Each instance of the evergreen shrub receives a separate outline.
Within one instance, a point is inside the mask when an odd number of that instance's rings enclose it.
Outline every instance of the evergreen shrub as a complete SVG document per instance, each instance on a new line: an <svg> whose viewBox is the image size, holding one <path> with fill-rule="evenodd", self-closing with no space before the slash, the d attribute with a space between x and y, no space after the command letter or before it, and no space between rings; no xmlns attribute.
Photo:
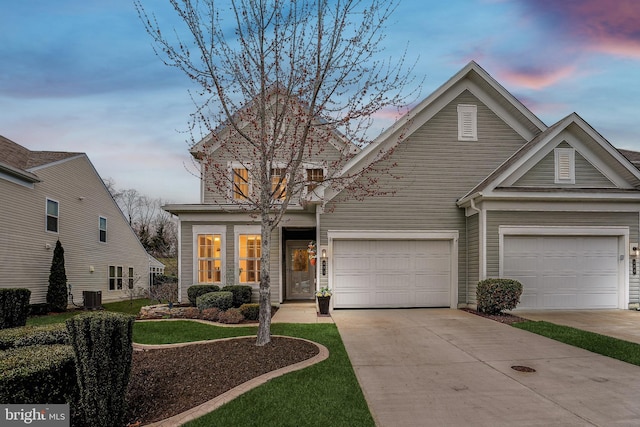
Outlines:
<svg viewBox="0 0 640 427"><path fill-rule="evenodd" d="M25 325L29 312L29 303L31 292L29 289L17 288L4 288L0 290L0 329L19 327Z"/></svg>
<svg viewBox="0 0 640 427"><path fill-rule="evenodd" d="M233 292L233 307L238 308L243 304L250 303L252 294L252 287L247 285L227 285L222 288L222 292L223 291Z"/></svg>
<svg viewBox="0 0 640 427"><path fill-rule="evenodd" d="M50 270L48 290L47 291L46 300L51 310L55 312L62 312L67 309L68 301L67 279L65 269L64 250L59 240L58 240L55 247Z"/></svg>
<svg viewBox="0 0 640 427"><path fill-rule="evenodd" d="M245 319L253 321L257 321L259 318L259 304L257 303L248 303L250 304L245 304L241 305L239 309Z"/></svg>
<svg viewBox="0 0 640 427"><path fill-rule="evenodd" d="M201 285L193 285L187 288L187 292L188 298L191 305L195 307L197 298L198 297L207 293L220 291L220 287L216 285L203 284Z"/></svg>
<svg viewBox="0 0 640 427"><path fill-rule="evenodd" d="M477 306L477 310L489 314L498 314L505 310L511 310L515 308L520 301L520 297L523 290L522 284L516 280L499 278L491 278L479 282L476 289Z"/></svg>
<svg viewBox="0 0 640 427"><path fill-rule="evenodd" d="M57 323L55 324L33 326L26 326L0 330L0 350L3 350L16 347L22 347L36 345L69 344L67 329L64 323Z"/></svg>

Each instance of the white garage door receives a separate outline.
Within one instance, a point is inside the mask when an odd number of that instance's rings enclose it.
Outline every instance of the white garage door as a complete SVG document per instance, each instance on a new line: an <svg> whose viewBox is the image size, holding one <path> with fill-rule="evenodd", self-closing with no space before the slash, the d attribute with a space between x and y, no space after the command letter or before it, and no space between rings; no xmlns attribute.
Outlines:
<svg viewBox="0 0 640 427"><path fill-rule="evenodd" d="M539 309L578 309L617 308L619 293L619 258L618 237L612 236L504 236L503 277L519 280L523 285L524 290L518 308Z"/></svg>
<svg viewBox="0 0 640 427"><path fill-rule="evenodd" d="M443 240L335 240L333 247L333 268L334 308L418 307L450 307L451 290L451 241Z"/></svg>

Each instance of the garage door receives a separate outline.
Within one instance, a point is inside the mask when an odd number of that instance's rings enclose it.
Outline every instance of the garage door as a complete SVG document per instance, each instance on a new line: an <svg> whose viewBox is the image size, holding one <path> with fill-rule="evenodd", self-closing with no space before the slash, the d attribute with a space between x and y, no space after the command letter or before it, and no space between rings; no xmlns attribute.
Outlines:
<svg viewBox="0 0 640 427"><path fill-rule="evenodd" d="M618 237L612 236L504 236L503 277L519 280L523 285L524 290L518 308L541 309L578 309L617 308L619 293L619 273L618 268L619 260Z"/></svg>
<svg viewBox="0 0 640 427"><path fill-rule="evenodd" d="M451 290L451 242L446 240L335 240L333 246L333 268L334 308L418 307L450 307Z"/></svg>

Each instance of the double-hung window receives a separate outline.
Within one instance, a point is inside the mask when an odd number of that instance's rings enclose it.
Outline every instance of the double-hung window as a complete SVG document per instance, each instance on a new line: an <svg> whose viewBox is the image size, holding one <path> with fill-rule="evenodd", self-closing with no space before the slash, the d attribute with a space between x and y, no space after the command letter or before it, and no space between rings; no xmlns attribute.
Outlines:
<svg viewBox="0 0 640 427"><path fill-rule="evenodd" d="M59 225L59 202L50 199L46 199L46 231L58 233Z"/></svg>
<svg viewBox="0 0 640 427"><path fill-rule="evenodd" d="M109 266L109 290L122 290L123 282L123 266L115 266L111 265L113 266Z"/></svg>
<svg viewBox="0 0 640 427"><path fill-rule="evenodd" d="M286 187L287 183L286 174L286 169L282 168L271 168L271 190L274 200L283 200L286 196Z"/></svg>
<svg viewBox="0 0 640 427"><path fill-rule="evenodd" d="M103 217L99 217L99 241L103 243L107 243L107 218Z"/></svg>
<svg viewBox="0 0 640 427"><path fill-rule="evenodd" d="M247 168L243 167L233 167L233 181L232 179L233 186L233 200L244 200L248 199L249 195L250 187L249 172Z"/></svg>
<svg viewBox="0 0 640 427"><path fill-rule="evenodd" d="M134 269L133 267L129 267L128 270L128 285L129 289L133 289L134 288L135 280L134 273Z"/></svg>
<svg viewBox="0 0 640 427"><path fill-rule="evenodd" d="M307 183L306 188L307 192L312 192L324 179L324 170L321 168L312 168L310 169L306 169L307 179Z"/></svg>
<svg viewBox="0 0 640 427"><path fill-rule="evenodd" d="M261 256L261 241L260 226L235 226L235 233L237 267L239 278L238 282L242 284L259 284L260 280Z"/></svg>
<svg viewBox="0 0 640 427"><path fill-rule="evenodd" d="M222 265L222 238L221 234L198 234L197 237L197 268L198 283L221 283L222 279L222 273L221 269Z"/></svg>

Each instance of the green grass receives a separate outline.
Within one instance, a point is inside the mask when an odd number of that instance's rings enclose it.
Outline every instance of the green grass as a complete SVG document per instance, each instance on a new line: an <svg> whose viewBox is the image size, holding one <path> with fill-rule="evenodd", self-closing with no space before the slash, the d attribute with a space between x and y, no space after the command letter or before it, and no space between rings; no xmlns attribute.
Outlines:
<svg viewBox="0 0 640 427"><path fill-rule="evenodd" d="M623 361L632 364L640 366L640 344L630 342L607 336L570 327L543 321L529 321L512 324L514 327L532 332L537 334L599 354Z"/></svg>
<svg viewBox="0 0 640 427"><path fill-rule="evenodd" d="M304 338L325 345L331 354L328 359L312 366L274 379L263 385L244 394L218 409L185 425L190 427L231 426L371 426L375 425L335 324L273 324L272 334ZM186 321L166 322L136 322L134 326L134 341L152 343L193 341L243 335L255 335L256 327L229 328Z"/></svg>
<svg viewBox="0 0 640 427"><path fill-rule="evenodd" d="M152 304L151 300L142 298L144 299L138 299L121 301L103 304L104 310L131 314L138 314L141 307ZM66 312L37 316L29 317L26 324L32 326L58 323L62 323L71 317L75 316L84 312L83 310L71 310Z"/></svg>

